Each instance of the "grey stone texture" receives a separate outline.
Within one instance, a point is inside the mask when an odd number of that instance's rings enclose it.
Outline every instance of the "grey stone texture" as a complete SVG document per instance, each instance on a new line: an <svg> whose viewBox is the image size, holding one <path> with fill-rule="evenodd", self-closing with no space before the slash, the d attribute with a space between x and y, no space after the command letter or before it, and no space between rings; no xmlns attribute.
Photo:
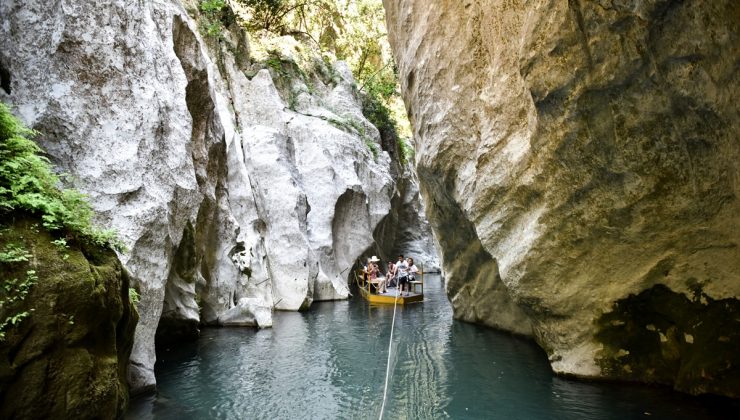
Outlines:
<svg viewBox="0 0 740 420"><path fill-rule="evenodd" d="M63 1L52 4L34 1L0 1L0 62L3 80L0 96L26 124L40 132L39 142L58 169L71 175L70 183L90 196L101 226L117 228L129 251L119 256L140 292L139 315L129 373L132 393L154 388L155 341L197 337L199 324L270 327L273 310L304 310L317 300L347 299L350 268L360 256L379 248L374 234L378 225L405 221L393 214L392 200L400 201L411 181L386 151L374 158L366 141L381 145L378 130L363 116L361 102L348 69L342 62L322 69L331 76L279 80L250 61L246 36L233 23L226 23L220 38L201 35L197 2L157 1L134 2L118 0L100 3Z"/></svg>
<svg viewBox="0 0 740 420"><path fill-rule="evenodd" d="M458 318L532 336L547 353L555 372L587 377L604 377L665 383L687 392L739 395L738 371L736 307L740 293L740 142L738 71L740 3L729 2L539 0L535 1L439 0L432 6L425 0L385 0L389 33L417 146L417 169L429 219L439 244L449 294ZM696 346L681 337L701 333L710 347ZM724 307L727 322L715 322L712 305ZM647 331L647 338L629 341ZM663 316L663 327L653 322Z"/></svg>

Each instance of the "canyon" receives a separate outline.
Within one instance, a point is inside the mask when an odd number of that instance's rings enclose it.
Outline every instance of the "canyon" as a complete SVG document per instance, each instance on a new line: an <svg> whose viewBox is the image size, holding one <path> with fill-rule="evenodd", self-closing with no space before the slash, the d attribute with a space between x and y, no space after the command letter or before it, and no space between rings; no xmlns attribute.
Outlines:
<svg viewBox="0 0 740 420"><path fill-rule="evenodd" d="M89 196L100 225L115 228L128 251L119 256L142 300L137 305L139 314L128 378L134 394L154 389L155 344L196 338L200 325L271 327L273 310L306 310L314 301L344 299L349 296L348 281L358 259L377 254L385 258L397 249L424 250L421 260L434 261L434 251L424 245L431 242L410 168L400 162L393 139L382 139L379 130L363 116L360 96L347 65L316 60L308 73L298 69L293 56L301 47L287 39L275 68L251 61L248 38L227 9L220 17L221 33L213 37L204 30L197 2L109 2L103 5L63 2L51 8L43 2L2 2L2 90L0 96L28 126L41 133L36 139L73 186ZM418 233L413 237L400 235L406 228Z"/></svg>
<svg viewBox="0 0 740 420"><path fill-rule="evenodd" d="M66 181L89 197L99 225L116 229L126 251L98 260L80 250L80 266L107 266L115 310L101 319L126 334L109 339L104 357L130 359L127 378L133 394L155 390L155 346L197 339L202 326L270 328L275 311L307 311L315 302L348 299L353 269L372 254L387 260L402 251L431 270L441 268L455 318L529 337L544 350L555 374L664 384L686 393L740 397L740 201L740 111L737 106L740 4L723 0L708 5L670 0L637 0L626 2L455 0L384 0L389 38L413 134L416 158L407 162L399 153L398 139L364 113L363 96L347 63L322 59L293 37L282 37L267 60L255 60L254 45L229 6L207 17L198 1L129 2L117 0L95 5L64 0L56 3L0 1L0 97L24 123L39 133L36 139ZM98 410L124 410L123 371L110 364L111 387ZM141 297L133 341L129 340L136 316L128 312L124 287L130 283Z"/></svg>

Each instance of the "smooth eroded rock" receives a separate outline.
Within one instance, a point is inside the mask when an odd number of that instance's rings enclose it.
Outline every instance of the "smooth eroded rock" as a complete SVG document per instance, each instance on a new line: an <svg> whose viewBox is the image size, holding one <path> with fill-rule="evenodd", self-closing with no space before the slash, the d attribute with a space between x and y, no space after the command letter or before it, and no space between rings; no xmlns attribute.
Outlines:
<svg viewBox="0 0 740 420"><path fill-rule="evenodd" d="M665 383L691 393L710 392L738 397L740 390L734 382L721 380L736 374L738 352L701 352L681 337L738 347L731 321L696 333L684 319L690 315L694 323L710 323L720 307L730 316L740 294L740 183L739 113L737 108L740 5L735 1L697 2L655 1L612 2L590 1L438 1L433 8L421 0L385 1L390 36L417 145L418 172L429 218L440 246L456 317L530 335L547 351L555 372L591 377L605 377ZM676 324L666 341L641 349L633 338L646 334L642 324L653 322L660 310L634 307L635 298L656 309L671 301L662 321ZM623 338L615 341L613 328L603 324L604 319L636 326L618 331Z"/></svg>
<svg viewBox="0 0 740 420"><path fill-rule="evenodd" d="M39 142L59 169L72 175L70 182L90 197L100 225L117 229L130 251L120 256L142 296L129 377L133 393L154 389L155 343L196 338L201 325L237 324L270 327L272 310L302 310L316 301L348 298L347 277L358 258L379 248L377 226L392 226L396 204L410 179L399 176L393 156L384 150L379 131L363 116L361 99L346 63L325 64L304 79L289 56L280 60L285 69L274 73L250 58L246 34L227 18L218 38L202 34L198 5L191 1L78 3L64 0L53 5L37 1L0 2L0 96L26 124L40 132ZM377 144L378 156L373 156L369 143ZM294 40L287 53L300 46ZM227 7L220 14L233 18Z"/></svg>

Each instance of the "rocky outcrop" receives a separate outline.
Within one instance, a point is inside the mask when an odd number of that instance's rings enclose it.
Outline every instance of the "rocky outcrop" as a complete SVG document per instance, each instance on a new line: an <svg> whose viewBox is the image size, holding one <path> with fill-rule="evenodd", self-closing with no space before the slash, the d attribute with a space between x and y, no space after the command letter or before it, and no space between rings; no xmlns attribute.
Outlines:
<svg viewBox="0 0 740 420"><path fill-rule="evenodd" d="M348 69L340 63L328 65L319 59L310 74L295 73L291 47L267 66L251 62L245 34L236 27L233 14L226 8L208 24L220 25L217 36L207 34L196 2L140 2L114 1L95 5L63 1L52 6L42 2L1 2L0 99L14 106L14 112L41 134L37 139L59 169L72 175L71 182L90 197L101 225L116 228L130 251L120 256L141 293L140 314L129 373L133 393L154 387L155 342L195 337L201 324L271 326L273 310L305 310L313 301L347 298L347 271L359 256L376 246L377 227L395 219L392 203L401 202L405 182L390 154L383 150L378 130L363 117L361 102Z"/></svg>
<svg viewBox="0 0 740 420"><path fill-rule="evenodd" d="M419 0L385 1L390 35L417 144L417 166L429 218L439 243L456 317L532 336L545 349L556 372L581 376L617 378L670 384L682 391L740 396L738 346L740 275L739 129L737 107L739 46L737 28L740 6L732 1L704 3L671 1L600 2L568 1L502 2L490 0L440 1L433 7Z"/></svg>
<svg viewBox="0 0 740 420"><path fill-rule="evenodd" d="M30 314L19 322L2 326L6 336L0 342L0 417L5 418L116 418L124 414L128 403L127 366L132 348L137 315L129 296L129 278L113 251L83 244L57 242L52 244L53 237L41 227L41 220L6 213L0 233L0 251L5 252L9 249L23 249L28 261L0 262L0 275L4 287L0 309L1 319L23 313ZM26 284L28 294L15 293L10 300L11 283L17 285Z"/></svg>

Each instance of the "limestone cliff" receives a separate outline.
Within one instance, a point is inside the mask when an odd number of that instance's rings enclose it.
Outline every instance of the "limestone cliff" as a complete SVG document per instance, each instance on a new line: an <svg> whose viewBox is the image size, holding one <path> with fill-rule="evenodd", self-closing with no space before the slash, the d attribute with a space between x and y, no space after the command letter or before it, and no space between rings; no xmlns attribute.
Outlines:
<svg viewBox="0 0 740 420"><path fill-rule="evenodd" d="M397 232L393 224L404 220L392 206L407 197L408 181L393 154L382 142L378 130L363 116L361 100L346 65L319 60L310 74L295 69L292 49L282 53L267 65L251 61L246 35L236 26L233 14L227 8L211 19L221 29L212 35L205 26L197 1L79 3L66 0L52 5L40 1L0 2L0 77L0 99L14 106L14 112L41 134L37 139L60 169L72 175L73 185L90 196L100 225L116 228L130 251L120 256L141 294L140 315L129 372L133 393L154 387L155 342L197 336L200 324L271 326L273 310L305 310L313 301L347 298L347 271L362 254L388 246L376 243L378 235Z"/></svg>
<svg viewBox="0 0 740 420"><path fill-rule="evenodd" d="M117 418L125 413L128 401L127 368L132 347L137 314L129 300L129 278L113 251L86 244L71 242L67 244L52 243L53 238L41 225L41 220L16 213L6 214L0 229L0 251L17 248L28 254L27 261L0 263L0 276L4 289L0 309L1 319L24 311L30 315L14 326L4 325L5 336L0 342L0 417L5 418ZM27 282L29 276L33 277L27 294L23 299L11 301L6 294L11 283Z"/></svg>
<svg viewBox="0 0 740 420"><path fill-rule="evenodd" d="M417 167L430 221L441 248L450 297L457 317L532 336L548 352L553 369L558 373L664 383L686 392L740 396L739 320L740 302L740 183L740 116L737 108L740 5L735 1L687 2L665 0L624 2L545 0L532 1L440 0L433 5L421 0L385 1L390 36L417 145Z"/></svg>

